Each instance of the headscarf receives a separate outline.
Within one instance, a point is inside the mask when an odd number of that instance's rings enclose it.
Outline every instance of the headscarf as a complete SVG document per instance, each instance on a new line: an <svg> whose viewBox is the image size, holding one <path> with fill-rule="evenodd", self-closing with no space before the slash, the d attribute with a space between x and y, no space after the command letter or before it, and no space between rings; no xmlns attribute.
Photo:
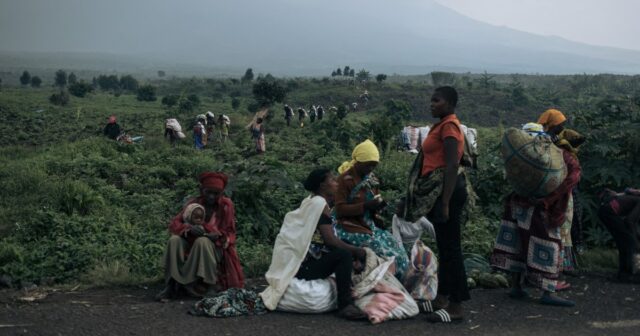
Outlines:
<svg viewBox="0 0 640 336"><path fill-rule="evenodd" d="M537 123L543 125L546 130L559 125L567 120L563 113L556 109L548 109L540 116Z"/></svg>
<svg viewBox="0 0 640 336"><path fill-rule="evenodd" d="M115 115L111 115L108 119L108 123L111 124L115 124L116 122L116 117Z"/></svg>
<svg viewBox="0 0 640 336"><path fill-rule="evenodd" d="M527 123L522 126L522 130L532 135L535 135L540 134L544 132L544 128L541 124L532 122L528 122L530 123Z"/></svg>
<svg viewBox="0 0 640 336"><path fill-rule="evenodd" d="M210 189L218 191L222 191L225 189L228 179L228 178L224 173L218 172L203 172L198 178L201 187L203 188Z"/></svg>
<svg viewBox="0 0 640 336"><path fill-rule="evenodd" d="M196 209L201 209L204 215L205 211L205 210L203 206L197 203L192 203L188 205L187 205L183 212L183 222L187 222L190 223L191 221L191 217L193 213Z"/></svg>
<svg viewBox="0 0 640 336"><path fill-rule="evenodd" d="M365 141L357 145L354 149L352 153L352 160L343 162L343 164L338 168L338 172L341 174L353 167L356 162L367 162L372 161L379 162L379 153L378 149L374 143L369 140L365 140Z"/></svg>

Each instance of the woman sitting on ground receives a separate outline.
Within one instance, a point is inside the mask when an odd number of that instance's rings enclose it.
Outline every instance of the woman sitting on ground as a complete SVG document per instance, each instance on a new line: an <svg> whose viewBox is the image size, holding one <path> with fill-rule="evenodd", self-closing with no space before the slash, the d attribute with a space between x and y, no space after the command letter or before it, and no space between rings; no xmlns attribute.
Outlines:
<svg viewBox="0 0 640 336"><path fill-rule="evenodd" d="M244 284L244 277L235 246L236 237L234 205L231 200L223 195L224 190L228 179L226 175L216 172L207 172L199 175L200 189L200 196L190 201L185 207L172 221L168 227L171 234L164 257L166 288L157 296L157 300L167 300L176 297L178 290L182 287L192 296L202 296L210 290L223 290L232 287L242 288ZM198 209L204 209L203 218L199 219Z"/></svg>
<svg viewBox="0 0 640 336"><path fill-rule="evenodd" d="M311 192L310 196L303 200L300 207L286 215L274 246L272 261L269 269L265 276L269 286L261 295L267 308L271 310L276 309L289 284L294 277L305 280L324 279L335 273L337 286L339 315L348 319L358 319L367 317L362 311L355 306L351 293L351 278L354 260L357 268L364 260L366 256L364 249L348 245L337 238L334 229L334 222L331 216L329 205L333 199L337 185L335 178L328 169L316 169L310 173L304 184L305 189Z"/></svg>
<svg viewBox="0 0 640 336"><path fill-rule="evenodd" d="M344 163L339 167L338 189L335 198L335 211L338 223L336 227L339 238L351 245L370 248L380 257L395 257L395 277L402 281L404 274L408 267L409 263L408 255L402 246L398 243L390 232L384 229L382 218L377 213L386 206L379 193L379 181L373 173L379 161L379 153L377 147L369 139L354 147L351 160Z"/></svg>

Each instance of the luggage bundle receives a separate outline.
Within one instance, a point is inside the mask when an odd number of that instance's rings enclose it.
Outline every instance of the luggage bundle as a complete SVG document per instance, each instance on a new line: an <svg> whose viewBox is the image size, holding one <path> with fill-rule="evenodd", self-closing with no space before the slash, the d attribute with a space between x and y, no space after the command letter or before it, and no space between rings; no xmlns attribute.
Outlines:
<svg viewBox="0 0 640 336"><path fill-rule="evenodd" d="M526 197L542 198L548 195L557 189L567 176L567 169L564 162L562 150L554 145L550 137L546 135L532 135L522 130L514 128L508 128L502 140L501 150L505 165L506 178L517 194Z"/></svg>

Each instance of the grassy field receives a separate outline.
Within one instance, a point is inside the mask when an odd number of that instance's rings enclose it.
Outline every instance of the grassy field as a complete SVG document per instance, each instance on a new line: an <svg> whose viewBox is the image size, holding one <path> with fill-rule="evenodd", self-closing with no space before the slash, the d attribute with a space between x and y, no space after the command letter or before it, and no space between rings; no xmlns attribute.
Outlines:
<svg viewBox="0 0 640 336"><path fill-rule="evenodd" d="M285 213L295 208L305 194L300 181L316 166L334 168L349 158L352 145L371 136L373 123L386 113L385 102L392 99L408 102L412 115L403 123L428 123L427 100L433 87L428 81L408 80L367 86L372 98L367 106L341 120L331 114L320 123L307 124L304 128L285 126L281 104L274 104L266 124L267 153L255 156L249 132L245 128L254 114L247 110L254 104L250 85L227 79L204 79L192 78L151 82L157 87L158 101L140 103L132 93L117 96L100 90L84 98L72 97L69 106L60 107L50 104L47 99L56 89L4 87L0 90L0 231L0 274L9 274L14 281L55 282L83 281L93 285L138 283L156 280L162 273L159 262L168 234L165 226L187 198L197 193L196 175L205 170L223 170L231 176L227 193L236 203L239 235L238 248L247 276L261 276L270 262L271 245ZM492 248L501 209L501 198L509 191L504 180L498 148L503 128L531 120L547 107L560 105L568 110L576 128L593 136L583 160L587 184L584 188L588 226L587 239L591 246L611 246L608 235L593 221L594 191L604 185L618 187L637 184L640 175L637 169L638 116L639 88L636 77L565 76L551 79L544 76L500 83L485 87L464 76L456 76L461 96L459 114L464 123L480 127L480 169L473 174L474 187L480 198L464 232L464 251L487 255ZM286 101L292 106L318 104L328 107L357 101L364 88L341 81L314 79L283 79L277 81L288 89ZM193 149L189 130L195 116L208 110L229 115L232 121L230 140L222 145L217 138L203 152ZM384 182L383 196L392 202L403 194L409 167L413 159L410 154L395 151L392 147L385 149L377 172ZM121 145L100 136L107 117L115 113L121 125L133 135L144 135L144 142L134 145ZM193 112L164 107L159 99L168 94L197 94L202 102ZM189 136L173 148L162 138L164 119L177 117ZM629 119L608 118L601 130L589 132L587 120L601 120L611 106ZM613 168L605 162L627 158L631 161ZM598 252L584 260L612 259ZM231 106L232 97L240 98L240 107L235 111ZM600 146L603 137L609 137L607 149Z"/></svg>

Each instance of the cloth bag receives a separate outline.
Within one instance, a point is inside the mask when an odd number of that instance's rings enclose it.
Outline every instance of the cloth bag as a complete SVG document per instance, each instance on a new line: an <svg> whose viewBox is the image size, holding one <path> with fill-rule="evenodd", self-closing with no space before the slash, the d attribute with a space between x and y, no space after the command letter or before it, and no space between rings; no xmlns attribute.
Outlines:
<svg viewBox="0 0 640 336"><path fill-rule="evenodd" d="M306 313L324 313L337 309L337 290L335 282L333 278L329 278L313 280L306 280L295 278L292 279L287 289L278 303L276 310L285 312Z"/></svg>
<svg viewBox="0 0 640 336"><path fill-rule="evenodd" d="M403 284L413 299L421 301L432 301L437 296L438 282L437 276L438 266L437 258L431 249L425 245L422 241L418 240L412 247L410 255L410 264L404 279Z"/></svg>

